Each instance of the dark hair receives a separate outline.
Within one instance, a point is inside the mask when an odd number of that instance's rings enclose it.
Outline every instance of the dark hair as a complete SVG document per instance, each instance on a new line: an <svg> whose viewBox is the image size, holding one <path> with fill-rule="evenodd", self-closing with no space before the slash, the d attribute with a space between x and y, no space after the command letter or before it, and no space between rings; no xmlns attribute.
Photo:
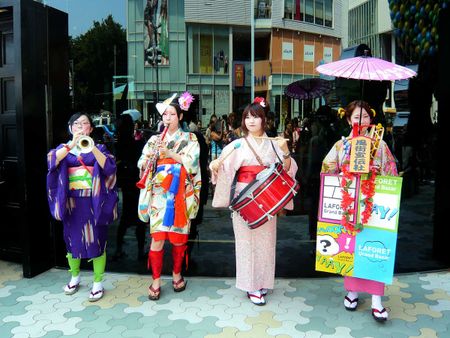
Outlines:
<svg viewBox="0 0 450 338"><path fill-rule="evenodd" d="M118 139L125 139L130 138L133 136L134 128L134 123L132 117L128 114L124 114L119 116L116 122L117 133Z"/></svg>
<svg viewBox="0 0 450 338"><path fill-rule="evenodd" d="M369 115L371 120L374 118L374 112L368 103L364 101L359 100L355 100L348 104L346 108L345 109L345 116L349 121L350 119L352 114L355 109L359 107L365 109Z"/></svg>
<svg viewBox="0 0 450 338"><path fill-rule="evenodd" d="M180 118L181 114L183 114L183 112L178 104L174 102L170 103L169 106L171 106L175 108L178 118Z"/></svg>
<svg viewBox="0 0 450 338"><path fill-rule="evenodd" d="M242 131L246 134L248 133L248 129L245 125L245 120L246 118L249 114L255 117L260 117L262 120L261 127L264 132L266 125L265 108L258 103L252 103L248 105L247 105L243 112L242 116L241 127Z"/></svg>
<svg viewBox="0 0 450 338"><path fill-rule="evenodd" d="M94 125L93 121L91 117L88 113L80 112L76 112L78 113L75 113L69 118L68 125L69 126L71 127L75 121L83 115L87 117L90 123L91 127L94 127Z"/></svg>

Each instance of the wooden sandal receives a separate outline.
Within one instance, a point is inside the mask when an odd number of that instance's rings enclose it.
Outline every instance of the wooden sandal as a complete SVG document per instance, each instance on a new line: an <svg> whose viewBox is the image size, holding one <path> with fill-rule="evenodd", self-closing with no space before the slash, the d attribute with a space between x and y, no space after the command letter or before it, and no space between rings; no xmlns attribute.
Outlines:
<svg viewBox="0 0 450 338"><path fill-rule="evenodd" d="M148 289L149 289L149 291L153 293L153 295L151 294L148 295L149 300L159 300L161 293L161 287L159 287L156 289L155 290L151 284Z"/></svg>
<svg viewBox="0 0 450 338"><path fill-rule="evenodd" d="M186 288L187 283L182 276L178 281L172 281L173 288L174 292L181 292L185 290ZM184 282L183 286L179 287L177 286Z"/></svg>

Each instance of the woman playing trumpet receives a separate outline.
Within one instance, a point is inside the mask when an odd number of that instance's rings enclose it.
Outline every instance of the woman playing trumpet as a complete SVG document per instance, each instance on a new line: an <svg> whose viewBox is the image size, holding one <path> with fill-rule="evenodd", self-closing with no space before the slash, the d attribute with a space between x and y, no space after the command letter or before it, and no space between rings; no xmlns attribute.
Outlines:
<svg viewBox="0 0 450 338"><path fill-rule="evenodd" d="M67 257L72 277L70 281L64 288L64 292L69 295L73 294L78 290L80 283L80 263L82 258L93 259L94 281L89 297L89 301L95 301L101 298L104 292L102 282L106 261L105 249L108 231L107 225L117 218L116 164L113 154L112 156L103 144L92 144L89 136L93 130L93 124L89 115L82 113L76 113L69 118L68 127L73 139L66 144L61 144L55 149L50 150L47 157L48 165L47 185L48 199L51 213L54 218L62 221L64 228L64 238L67 250ZM86 146L82 140L87 142Z"/></svg>
<svg viewBox="0 0 450 338"><path fill-rule="evenodd" d="M152 239L149 254L149 266L151 266L153 282L149 287L148 294L150 300L158 300L161 293L161 276L163 261L163 248L166 238L172 245L172 257L173 261L172 274L173 279L172 285L175 292L180 292L186 289L186 282L181 275L183 259L186 251L191 219L195 218L198 209L201 184L201 177L199 165L199 146L195 134L183 131L178 124L183 116L182 110L188 110L192 97L189 93L185 93L178 99L178 103L172 102L175 95L162 103L158 103L156 107L161 115L166 129L161 135L153 136L144 147L138 165L144 176L148 174L149 178L144 180L146 186L141 190L141 194L150 192L150 199L144 203L140 197L139 216L143 221L150 221L150 231ZM148 166L155 168L155 172L147 174Z"/></svg>

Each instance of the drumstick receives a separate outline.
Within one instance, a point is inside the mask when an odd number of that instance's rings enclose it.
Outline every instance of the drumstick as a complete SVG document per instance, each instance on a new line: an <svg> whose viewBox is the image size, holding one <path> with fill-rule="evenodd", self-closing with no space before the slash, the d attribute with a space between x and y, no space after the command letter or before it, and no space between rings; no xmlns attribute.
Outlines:
<svg viewBox="0 0 450 338"><path fill-rule="evenodd" d="M254 138L259 139L267 139L271 140L274 139L272 140L279 139L288 140L290 139L280 137L276 137L260 136L253 136Z"/></svg>
<svg viewBox="0 0 450 338"><path fill-rule="evenodd" d="M236 142L235 141L234 146L227 154L222 157L222 155L219 159L219 166L222 165L223 162L233 153L235 149L239 148L241 146L241 142Z"/></svg>

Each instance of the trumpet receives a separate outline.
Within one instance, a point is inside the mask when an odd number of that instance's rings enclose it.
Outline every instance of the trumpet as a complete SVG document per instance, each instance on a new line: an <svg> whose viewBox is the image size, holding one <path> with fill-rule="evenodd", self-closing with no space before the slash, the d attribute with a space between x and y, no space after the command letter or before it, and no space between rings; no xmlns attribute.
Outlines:
<svg viewBox="0 0 450 338"><path fill-rule="evenodd" d="M81 153L87 153L91 152L95 144L92 138L86 135L83 135L78 139L77 146L79 149Z"/></svg>

